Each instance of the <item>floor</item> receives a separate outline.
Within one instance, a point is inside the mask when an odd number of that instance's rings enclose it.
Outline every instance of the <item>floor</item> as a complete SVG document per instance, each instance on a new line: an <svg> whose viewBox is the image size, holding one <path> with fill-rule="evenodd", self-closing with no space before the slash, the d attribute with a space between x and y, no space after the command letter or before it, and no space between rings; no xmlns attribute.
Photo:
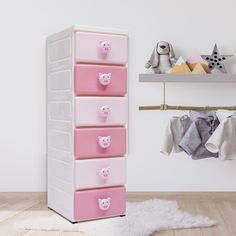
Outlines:
<svg viewBox="0 0 236 236"><path fill-rule="evenodd" d="M152 236L236 236L236 193L129 193L126 198L130 201L142 201L147 199L156 198L172 200L177 200L182 209L195 214L204 214L218 221L219 225L209 228L203 228L179 230L172 230L154 233ZM54 213L48 209L46 203L46 193L0 193L0 236L18 236L22 235L27 236L85 236L85 234L79 233L57 231L51 232L24 230L14 228L14 223L15 221L37 216L46 216Z"/></svg>

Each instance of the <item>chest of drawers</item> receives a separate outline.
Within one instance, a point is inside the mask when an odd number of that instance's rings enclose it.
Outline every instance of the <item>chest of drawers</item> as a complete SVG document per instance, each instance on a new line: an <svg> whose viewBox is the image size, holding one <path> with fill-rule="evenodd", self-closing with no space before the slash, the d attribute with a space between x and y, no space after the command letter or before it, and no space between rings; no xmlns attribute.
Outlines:
<svg viewBox="0 0 236 236"><path fill-rule="evenodd" d="M47 147L48 169L48 207L57 212L72 222L76 222L94 219L125 215L126 152L127 148L127 133L128 116L127 85L128 31L109 29L84 27L84 26L70 28L52 35L47 38L46 46L47 66Z"/></svg>

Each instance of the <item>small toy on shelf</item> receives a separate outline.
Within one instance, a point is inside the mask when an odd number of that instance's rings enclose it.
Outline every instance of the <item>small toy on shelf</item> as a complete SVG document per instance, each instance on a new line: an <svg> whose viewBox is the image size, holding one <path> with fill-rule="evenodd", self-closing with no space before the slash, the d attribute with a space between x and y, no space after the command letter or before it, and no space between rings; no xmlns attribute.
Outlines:
<svg viewBox="0 0 236 236"><path fill-rule="evenodd" d="M206 74L206 72L202 64L201 63L197 63L194 67L192 71L193 74Z"/></svg>
<svg viewBox="0 0 236 236"><path fill-rule="evenodd" d="M153 50L152 54L145 66L147 69L151 67L153 69L154 73L162 74L169 73L170 70L173 66L176 61L176 60L172 45L170 43L163 41L159 41L156 46Z"/></svg>
<svg viewBox="0 0 236 236"><path fill-rule="evenodd" d="M174 66L169 72L171 74L187 74L191 73L191 71L185 60L181 57L180 56L177 62L176 62Z"/></svg>
<svg viewBox="0 0 236 236"><path fill-rule="evenodd" d="M227 72L223 63L226 59L233 56L234 55L220 55L218 49L217 45L215 44L213 51L211 55L201 55L201 57L209 63L208 66L210 69L210 70L215 72L215 70L217 70L223 73L227 73Z"/></svg>
<svg viewBox="0 0 236 236"><path fill-rule="evenodd" d="M211 73L211 71L208 66L206 61L203 60L203 59L197 51L193 51L195 52L187 59L187 62L186 62L190 69L191 69L192 73L198 74L198 73L202 74L207 73Z"/></svg>

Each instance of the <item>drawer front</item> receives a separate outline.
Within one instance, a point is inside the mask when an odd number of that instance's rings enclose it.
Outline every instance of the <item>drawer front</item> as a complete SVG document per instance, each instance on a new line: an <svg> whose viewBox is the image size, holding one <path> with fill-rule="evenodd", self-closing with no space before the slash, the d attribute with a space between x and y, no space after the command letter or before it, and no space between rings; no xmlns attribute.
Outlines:
<svg viewBox="0 0 236 236"><path fill-rule="evenodd" d="M75 66L74 73L74 85L75 95L90 95L111 96L109 95L118 96L122 96L126 94L127 88L127 68L120 66L112 66L92 65L88 65L80 64Z"/></svg>
<svg viewBox="0 0 236 236"><path fill-rule="evenodd" d="M127 61L127 45L128 37L123 35L118 35L104 34L85 32L77 32L75 36L76 46L75 57L77 63L90 63L113 64L120 64L124 65Z"/></svg>
<svg viewBox="0 0 236 236"><path fill-rule="evenodd" d="M83 158L106 157L124 156L126 152L126 128L122 127L111 127L107 128L76 128L74 132L74 152L75 158L79 159Z"/></svg>
<svg viewBox="0 0 236 236"><path fill-rule="evenodd" d="M127 99L124 97L75 97L75 124L77 127L82 126L102 126L125 125L127 121Z"/></svg>
<svg viewBox="0 0 236 236"><path fill-rule="evenodd" d="M118 186L125 185L126 177L126 159L121 157L119 158L94 159L88 160L79 160L75 161L75 188L76 190L96 188L105 187Z"/></svg>
<svg viewBox="0 0 236 236"><path fill-rule="evenodd" d="M107 217L123 215L125 214L126 203L125 202L125 187L116 187L114 188L109 188L89 190L77 191L74 195L74 212L75 220L80 221Z"/></svg>

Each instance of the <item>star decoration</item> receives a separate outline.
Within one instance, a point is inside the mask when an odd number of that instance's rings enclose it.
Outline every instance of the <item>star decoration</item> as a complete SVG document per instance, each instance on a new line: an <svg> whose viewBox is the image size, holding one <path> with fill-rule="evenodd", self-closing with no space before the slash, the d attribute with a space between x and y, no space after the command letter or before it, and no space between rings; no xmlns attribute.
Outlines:
<svg viewBox="0 0 236 236"><path fill-rule="evenodd" d="M210 70L217 69L223 73L227 73L223 62L228 58L234 56L232 55L220 55L216 44L215 45L213 51L211 55L201 55L201 56L204 60L208 62L208 66Z"/></svg>

